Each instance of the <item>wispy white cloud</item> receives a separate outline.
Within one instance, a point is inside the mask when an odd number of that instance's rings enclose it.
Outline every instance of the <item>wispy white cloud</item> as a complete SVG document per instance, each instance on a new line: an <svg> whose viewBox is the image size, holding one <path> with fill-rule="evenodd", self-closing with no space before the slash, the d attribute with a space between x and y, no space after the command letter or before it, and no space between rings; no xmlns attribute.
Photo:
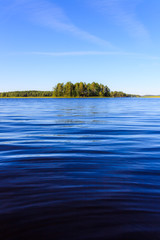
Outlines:
<svg viewBox="0 0 160 240"><path fill-rule="evenodd" d="M96 0L92 0L92 2L90 1L91 3L95 5L98 10L106 14L112 18L115 22L118 25L124 28L129 34L135 38L148 40L149 38L149 34L146 28L143 23L139 20L137 14L136 16L136 11L135 9L137 5L140 1L138 0L100 0L102 1Z"/></svg>
<svg viewBox="0 0 160 240"><path fill-rule="evenodd" d="M148 55L146 54L130 52L116 51L70 51L68 52L20 52L10 53L10 55L32 55L46 56L57 57L74 56L125 56L142 59L155 60L160 60L160 57Z"/></svg>
<svg viewBox="0 0 160 240"><path fill-rule="evenodd" d="M103 45L109 47L113 47L111 43L110 42L85 31L73 24L62 9L54 4L46 0L11 0L12 4L14 3L15 4L15 8L14 9L17 13L18 10L21 15L23 11L24 15L27 15L29 20L40 25L51 28L51 29L55 29L59 31L67 32L80 38L96 44ZM13 11L13 6L12 5L12 9Z"/></svg>

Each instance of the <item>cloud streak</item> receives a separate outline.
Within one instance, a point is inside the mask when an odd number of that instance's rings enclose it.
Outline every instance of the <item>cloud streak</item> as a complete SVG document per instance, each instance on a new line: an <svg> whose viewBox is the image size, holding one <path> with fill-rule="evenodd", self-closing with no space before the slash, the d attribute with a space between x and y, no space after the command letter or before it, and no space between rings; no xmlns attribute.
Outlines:
<svg viewBox="0 0 160 240"><path fill-rule="evenodd" d="M68 52L28 52L12 53L9 55L29 55L46 56L57 57L78 56L125 56L143 59L154 60L160 60L160 57L152 56L140 53L129 52L115 51L70 51Z"/></svg>
<svg viewBox="0 0 160 240"><path fill-rule="evenodd" d="M69 33L80 38L99 45L103 45L109 47L113 47L111 43L98 37L93 34L89 33L86 31L81 29L72 23L61 8L52 3L48 1L40 0L12 0L12 2L14 2L16 12L18 9L19 13L24 12L24 14L28 16L28 19L37 24L53 29L64 32Z"/></svg>
<svg viewBox="0 0 160 240"><path fill-rule="evenodd" d="M116 24L124 28L132 37L140 39L144 39L148 40L149 38L149 34L143 23L139 20L138 19L134 10L135 7L138 2L137 0L133 1L129 0L100 0L102 1L97 0L93 0L92 3L93 4L95 5L98 10L108 15L114 20Z"/></svg>

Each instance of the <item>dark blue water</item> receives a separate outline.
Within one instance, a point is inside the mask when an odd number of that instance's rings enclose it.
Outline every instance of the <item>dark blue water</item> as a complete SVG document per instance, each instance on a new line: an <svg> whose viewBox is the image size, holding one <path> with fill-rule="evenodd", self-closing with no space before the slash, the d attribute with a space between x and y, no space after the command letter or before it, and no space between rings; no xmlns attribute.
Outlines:
<svg viewBox="0 0 160 240"><path fill-rule="evenodd" d="M84 240L121 239L125 240L136 239L160 239L160 99L127 99L0 99L0 239L17 240L47 239L60 240Z"/></svg>

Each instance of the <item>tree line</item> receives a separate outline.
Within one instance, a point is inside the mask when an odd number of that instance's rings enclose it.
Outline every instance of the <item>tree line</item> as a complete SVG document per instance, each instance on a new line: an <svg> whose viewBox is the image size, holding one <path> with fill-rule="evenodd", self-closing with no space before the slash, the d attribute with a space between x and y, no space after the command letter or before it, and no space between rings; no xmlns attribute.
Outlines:
<svg viewBox="0 0 160 240"><path fill-rule="evenodd" d="M53 91L22 91L4 92L0 93L0 98L11 97L11 98L22 97L26 98L29 97L138 97L137 95L127 94L120 91L110 91L110 89L105 85L94 82L90 83L87 84L83 82L79 82L74 84L71 82L67 82L66 84L62 83L58 83L53 89Z"/></svg>
<svg viewBox="0 0 160 240"><path fill-rule="evenodd" d="M82 82L73 84L74 83L69 82L65 83L67 84L59 83L54 87L53 92L53 96L58 97L99 97L97 96L104 97L109 97L110 95L110 89L106 86L94 82L90 84L90 83L87 84Z"/></svg>
<svg viewBox="0 0 160 240"><path fill-rule="evenodd" d="M51 91L15 91L13 92L6 92L0 93L0 97L4 98L7 97L15 98L18 97L25 97L23 98L27 97L25 98L30 97L51 97L53 96L53 92Z"/></svg>
<svg viewBox="0 0 160 240"><path fill-rule="evenodd" d="M122 92L114 91L110 91L110 90L107 85L106 87L105 85L94 82L86 84L87 83L82 82L76 83L74 84L70 82L65 83L67 84L61 83L59 83L54 87L53 92L53 97L137 97L137 95L127 94Z"/></svg>

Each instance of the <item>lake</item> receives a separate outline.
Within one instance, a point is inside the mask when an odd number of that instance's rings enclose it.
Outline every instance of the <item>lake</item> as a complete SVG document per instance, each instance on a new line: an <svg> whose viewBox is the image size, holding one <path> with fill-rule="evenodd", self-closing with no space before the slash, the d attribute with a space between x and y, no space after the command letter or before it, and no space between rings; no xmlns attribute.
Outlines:
<svg viewBox="0 0 160 240"><path fill-rule="evenodd" d="M113 240L150 239L155 240L160 239L160 99L131 98L97 99L0 99L0 235L2 240L30 240L34 239L45 240L96 240Z"/></svg>

